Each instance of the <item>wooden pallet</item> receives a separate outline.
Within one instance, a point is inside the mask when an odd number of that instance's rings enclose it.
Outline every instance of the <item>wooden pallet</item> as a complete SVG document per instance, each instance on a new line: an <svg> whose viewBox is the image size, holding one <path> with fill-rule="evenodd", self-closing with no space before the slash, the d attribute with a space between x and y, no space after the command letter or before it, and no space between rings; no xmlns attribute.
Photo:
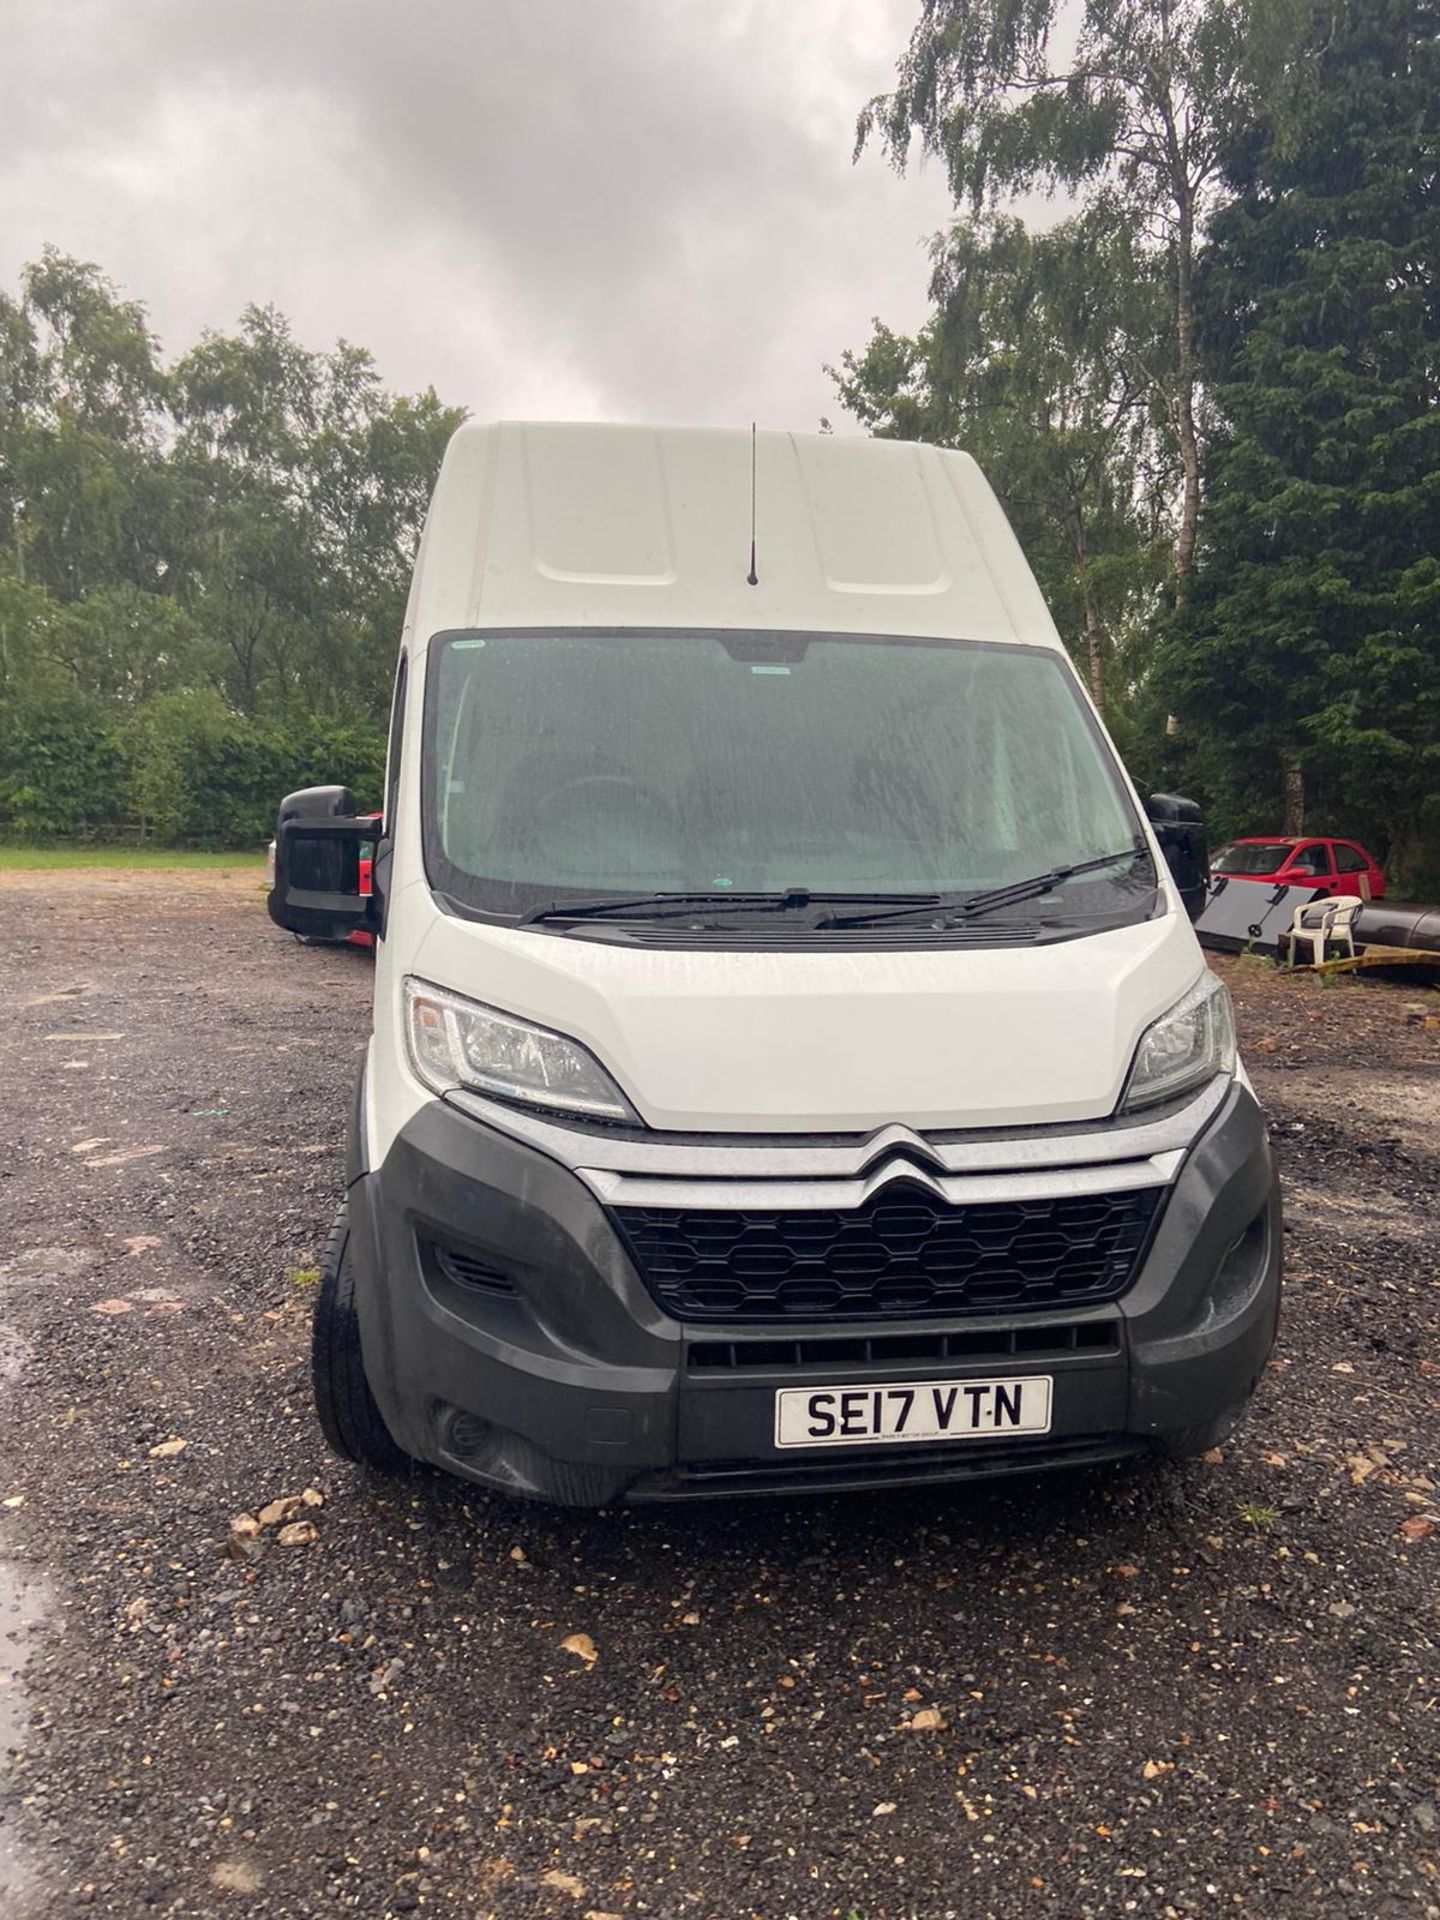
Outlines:
<svg viewBox="0 0 1440 1920"><path fill-rule="evenodd" d="M1325 961L1318 965L1299 966L1295 970L1322 973L1335 973L1355 971L1378 966L1423 965L1440 969L1440 951L1371 945L1353 955Z"/></svg>

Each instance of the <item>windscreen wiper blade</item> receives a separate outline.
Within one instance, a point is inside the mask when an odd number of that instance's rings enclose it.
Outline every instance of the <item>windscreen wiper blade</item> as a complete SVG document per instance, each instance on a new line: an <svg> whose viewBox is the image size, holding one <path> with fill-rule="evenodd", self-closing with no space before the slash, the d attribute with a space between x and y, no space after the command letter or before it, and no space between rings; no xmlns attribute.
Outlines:
<svg viewBox="0 0 1440 1920"><path fill-rule="evenodd" d="M523 915L521 925L589 919L630 918L645 920L696 917L717 913L750 912L784 912L834 904L865 906L888 903L892 911L909 912L937 908L942 902L939 894L864 893L825 893L797 887L770 893L656 893L651 895L551 901Z"/></svg>
<svg viewBox="0 0 1440 1920"><path fill-rule="evenodd" d="M1073 877L1102 870L1123 860L1136 859L1148 853L1148 845L1138 837L1130 846L1080 862L1070 863L1004 886L975 894L934 902L942 907L943 917L937 923L947 928L964 924L970 919L1007 905L1020 903L1053 891ZM916 906L828 917L820 924L830 927L859 926L899 919L913 913L929 910L926 906Z"/></svg>
<svg viewBox="0 0 1440 1920"><path fill-rule="evenodd" d="M1145 841L1138 837L1127 847L1082 861L1056 867L1045 873L973 896L960 903L956 911L961 921L1006 905L1039 897L1054 890L1073 877L1099 871L1125 860L1136 860L1150 851Z"/></svg>

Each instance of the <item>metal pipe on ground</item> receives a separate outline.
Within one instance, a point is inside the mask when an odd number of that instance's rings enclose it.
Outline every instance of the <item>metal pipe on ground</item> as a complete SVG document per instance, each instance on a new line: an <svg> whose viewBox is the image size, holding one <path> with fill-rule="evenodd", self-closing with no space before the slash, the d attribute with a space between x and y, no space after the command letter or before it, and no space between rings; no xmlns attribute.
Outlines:
<svg viewBox="0 0 1440 1920"><path fill-rule="evenodd" d="M1419 951L1434 952L1440 963L1440 906L1387 900L1366 903L1356 917L1353 932L1357 946L1381 946Z"/></svg>

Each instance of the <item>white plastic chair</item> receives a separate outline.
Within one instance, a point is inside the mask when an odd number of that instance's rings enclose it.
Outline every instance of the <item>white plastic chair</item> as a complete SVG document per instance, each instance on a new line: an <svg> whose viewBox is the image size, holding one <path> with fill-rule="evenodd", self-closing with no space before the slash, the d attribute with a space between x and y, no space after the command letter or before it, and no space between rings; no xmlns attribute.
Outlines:
<svg viewBox="0 0 1440 1920"><path fill-rule="evenodd" d="M1344 956L1353 959L1355 955L1353 923L1364 902L1360 896L1338 895L1297 906L1292 922L1289 939L1289 964L1292 969L1299 963L1297 956L1302 944L1309 943L1310 959L1302 964L1317 967L1325 963L1327 945L1343 950Z"/></svg>

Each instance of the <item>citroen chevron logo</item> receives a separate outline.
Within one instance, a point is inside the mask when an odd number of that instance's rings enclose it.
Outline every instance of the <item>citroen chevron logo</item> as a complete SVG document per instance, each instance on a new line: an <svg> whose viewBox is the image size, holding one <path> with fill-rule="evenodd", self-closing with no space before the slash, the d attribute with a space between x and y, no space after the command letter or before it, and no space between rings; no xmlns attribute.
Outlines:
<svg viewBox="0 0 1440 1920"><path fill-rule="evenodd" d="M907 1186L941 1199L946 1197L942 1179L907 1157L894 1156L868 1171L863 1180L863 1193L867 1199L892 1186Z"/></svg>
<svg viewBox="0 0 1440 1920"><path fill-rule="evenodd" d="M947 1170L925 1138L906 1126L895 1124L883 1129L867 1140L860 1171L867 1175L884 1163L885 1178L897 1178L913 1172L942 1174Z"/></svg>

